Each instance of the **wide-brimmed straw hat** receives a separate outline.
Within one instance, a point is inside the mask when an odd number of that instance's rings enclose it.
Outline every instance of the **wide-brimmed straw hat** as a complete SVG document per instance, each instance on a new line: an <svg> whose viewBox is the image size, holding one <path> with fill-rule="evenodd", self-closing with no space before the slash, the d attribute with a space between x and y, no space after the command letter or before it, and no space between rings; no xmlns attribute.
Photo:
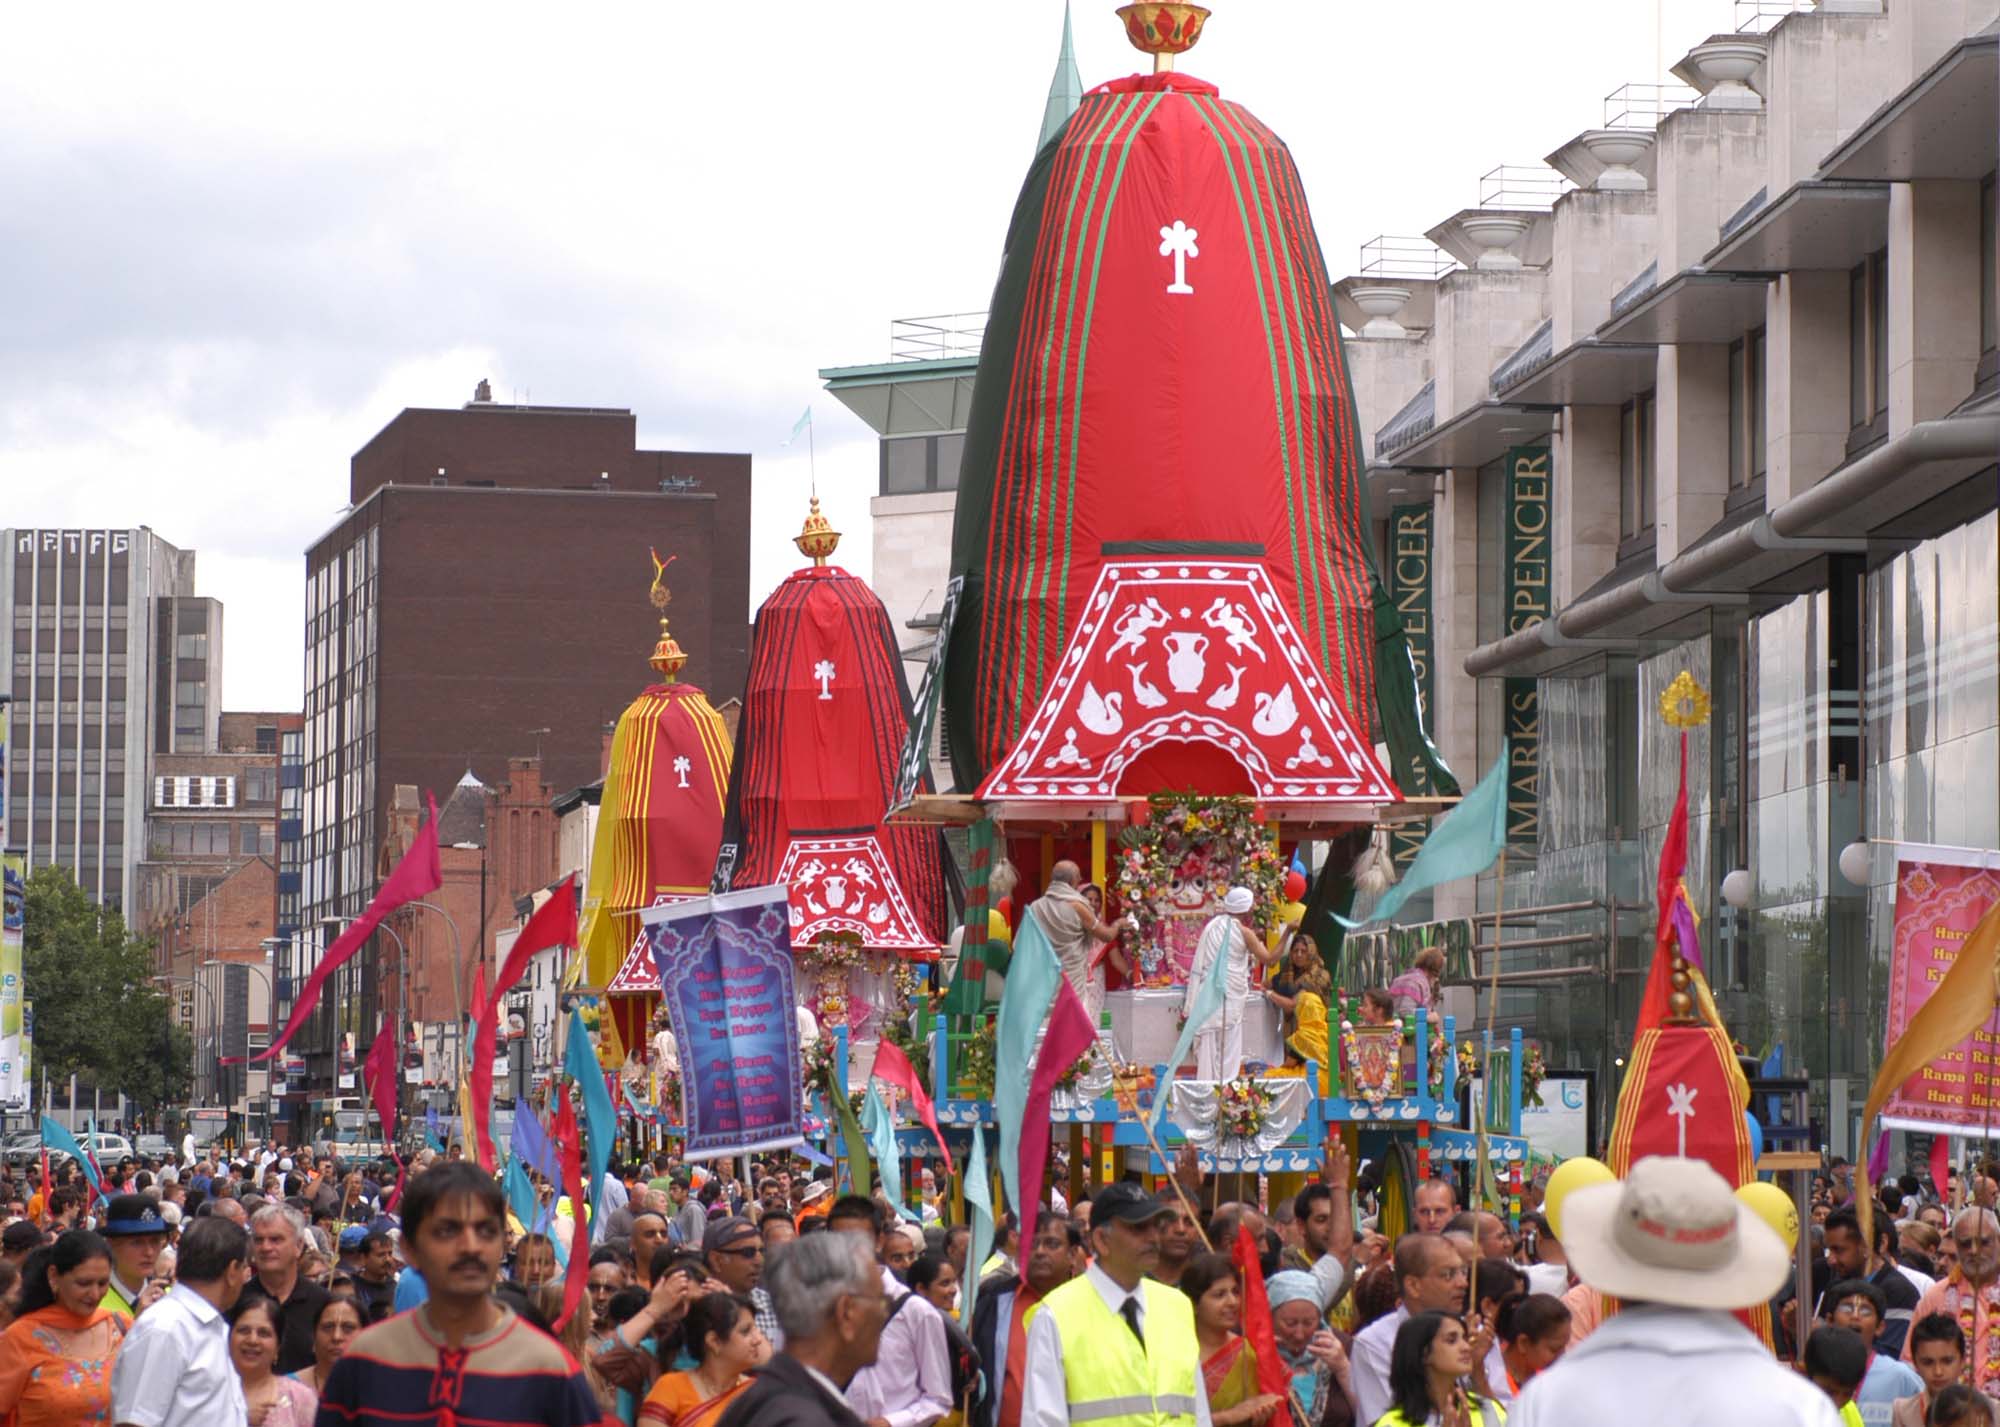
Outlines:
<svg viewBox="0 0 2000 1427"><path fill-rule="evenodd" d="M1781 1239L1708 1163L1688 1158L1648 1157L1634 1165L1626 1179L1577 1189L1562 1201L1563 1247L1577 1275L1598 1291L1624 1300L1703 1309L1738 1309L1767 1301L1785 1281L1791 1259Z"/></svg>

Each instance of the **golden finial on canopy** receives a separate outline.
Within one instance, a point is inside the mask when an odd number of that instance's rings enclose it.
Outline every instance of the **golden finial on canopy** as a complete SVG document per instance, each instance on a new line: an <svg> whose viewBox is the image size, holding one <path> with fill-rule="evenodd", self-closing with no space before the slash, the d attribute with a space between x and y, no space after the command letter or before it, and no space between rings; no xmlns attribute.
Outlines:
<svg viewBox="0 0 2000 1427"><path fill-rule="evenodd" d="M801 553L811 558L816 566L823 566L836 549L841 537L840 533L834 530L828 520L820 511L817 496L812 496L810 512L799 534L794 537L794 542Z"/></svg>
<svg viewBox="0 0 2000 1427"><path fill-rule="evenodd" d="M649 663L667 683L673 683L688 658L671 633L666 611L672 597L665 580L666 569L678 557L670 555L663 561L654 550L648 549L655 573L649 592L649 601L660 613L660 633Z"/></svg>
<svg viewBox="0 0 2000 1427"><path fill-rule="evenodd" d="M1175 56L1193 47L1198 41L1211 11L1199 5L1187 3L1134 3L1122 6L1116 12L1125 24L1128 41L1137 49L1154 57L1154 73L1173 70Z"/></svg>

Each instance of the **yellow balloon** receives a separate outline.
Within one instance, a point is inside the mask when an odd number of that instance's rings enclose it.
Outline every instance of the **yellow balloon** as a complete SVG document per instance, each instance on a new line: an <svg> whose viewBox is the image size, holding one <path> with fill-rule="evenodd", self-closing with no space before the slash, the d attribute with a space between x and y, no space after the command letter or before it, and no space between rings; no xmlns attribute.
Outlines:
<svg viewBox="0 0 2000 1427"><path fill-rule="evenodd" d="M997 941L1011 945L1011 930L1004 915L996 909L990 909L988 917L988 941Z"/></svg>
<svg viewBox="0 0 2000 1427"><path fill-rule="evenodd" d="M1794 1199L1775 1184L1761 1181L1752 1181L1735 1190L1736 1196L1774 1230L1784 1242L1788 1251L1795 1248L1799 1234L1799 1220Z"/></svg>
<svg viewBox="0 0 2000 1427"><path fill-rule="evenodd" d="M1279 905L1279 922L1283 925L1298 925L1302 920L1307 909L1303 902L1291 901Z"/></svg>
<svg viewBox="0 0 2000 1427"><path fill-rule="evenodd" d="M1543 1212L1558 1240L1562 1237L1561 1209L1564 1200L1573 1190L1616 1180L1616 1176L1610 1167L1598 1159L1577 1157L1565 1161L1552 1172L1544 1190Z"/></svg>

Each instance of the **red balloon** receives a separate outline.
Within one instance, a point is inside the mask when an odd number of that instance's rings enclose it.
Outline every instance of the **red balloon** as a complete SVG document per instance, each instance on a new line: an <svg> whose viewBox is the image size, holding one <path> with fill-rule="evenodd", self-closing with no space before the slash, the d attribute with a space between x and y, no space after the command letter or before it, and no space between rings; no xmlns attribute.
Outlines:
<svg viewBox="0 0 2000 1427"><path fill-rule="evenodd" d="M995 908L1011 927L1013 920L1013 902L1011 896L1000 898Z"/></svg>
<svg viewBox="0 0 2000 1427"><path fill-rule="evenodd" d="M1286 902L1294 902L1301 900L1307 888L1307 878L1295 869L1287 872L1283 885Z"/></svg>

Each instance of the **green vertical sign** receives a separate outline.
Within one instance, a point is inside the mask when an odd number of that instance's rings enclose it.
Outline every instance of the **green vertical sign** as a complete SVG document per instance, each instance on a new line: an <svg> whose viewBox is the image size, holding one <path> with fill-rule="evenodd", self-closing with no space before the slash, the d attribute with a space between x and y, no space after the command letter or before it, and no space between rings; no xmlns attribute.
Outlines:
<svg viewBox="0 0 2000 1427"><path fill-rule="evenodd" d="M1504 548L1504 633L1512 636L1552 617L1551 562L1550 452L1546 446L1511 448L1506 457ZM1539 695L1535 677L1510 677L1504 680L1504 728L1511 752L1508 786L1507 829L1509 843L1533 847L1538 841Z"/></svg>
<svg viewBox="0 0 2000 1427"><path fill-rule="evenodd" d="M1413 666L1419 714L1426 736L1435 739L1434 665L1435 643L1432 613L1433 507L1427 503L1392 506L1389 515L1389 589L1405 631ZM1391 858L1399 872L1408 866L1425 838L1427 823L1399 823L1390 833ZM1406 794L1434 793L1423 759L1413 756L1408 766L1395 770L1397 782Z"/></svg>

